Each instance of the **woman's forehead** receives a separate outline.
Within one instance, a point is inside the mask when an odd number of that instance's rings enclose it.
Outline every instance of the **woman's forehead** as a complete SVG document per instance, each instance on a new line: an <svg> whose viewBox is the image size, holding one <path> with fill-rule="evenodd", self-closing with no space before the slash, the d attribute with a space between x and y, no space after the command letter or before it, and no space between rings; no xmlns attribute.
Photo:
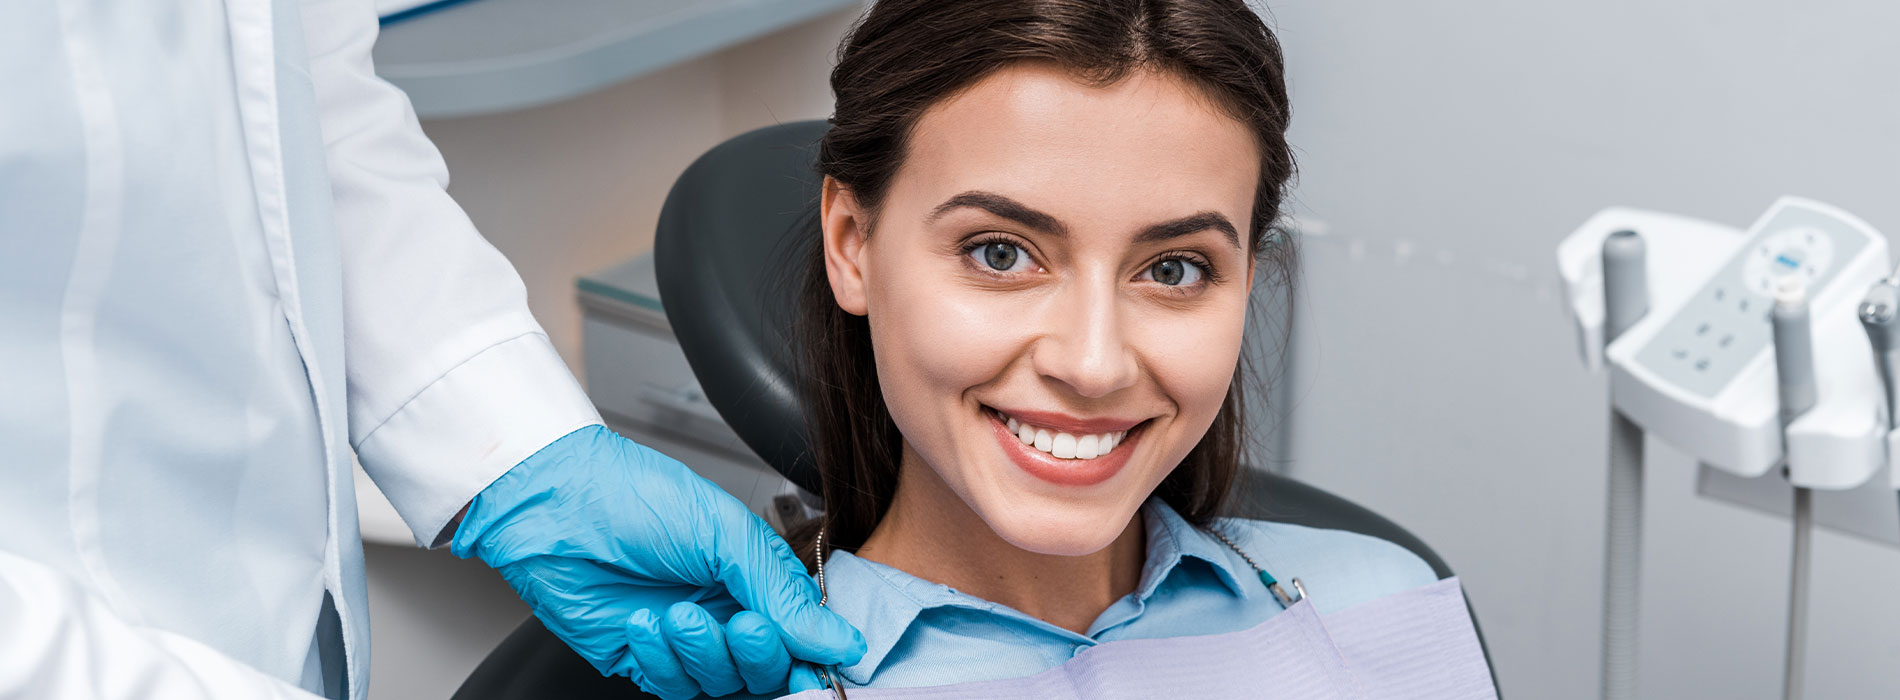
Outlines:
<svg viewBox="0 0 1900 700"><path fill-rule="evenodd" d="M1140 70L1110 85L1092 86L1053 64L1023 63L1006 67L927 109L911 133L904 165L893 183L892 195L940 199L971 190L1000 192L1068 218L1101 217L1125 222L1130 215L1169 219L1183 212L1222 211L1239 223L1249 214L1259 174L1258 145L1245 124L1229 116L1191 84L1169 74Z"/></svg>

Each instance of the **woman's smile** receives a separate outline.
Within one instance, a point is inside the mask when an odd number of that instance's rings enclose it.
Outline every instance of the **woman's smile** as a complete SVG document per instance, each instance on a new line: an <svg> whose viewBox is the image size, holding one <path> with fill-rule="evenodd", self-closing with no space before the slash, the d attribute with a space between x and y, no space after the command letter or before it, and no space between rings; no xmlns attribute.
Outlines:
<svg viewBox="0 0 1900 700"><path fill-rule="evenodd" d="M1032 476L1062 486L1090 486L1108 480L1125 467L1147 421L1115 419L1080 419L1053 413L1022 411L1007 413L985 406L983 414L998 444L1013 463Z"/></svg>

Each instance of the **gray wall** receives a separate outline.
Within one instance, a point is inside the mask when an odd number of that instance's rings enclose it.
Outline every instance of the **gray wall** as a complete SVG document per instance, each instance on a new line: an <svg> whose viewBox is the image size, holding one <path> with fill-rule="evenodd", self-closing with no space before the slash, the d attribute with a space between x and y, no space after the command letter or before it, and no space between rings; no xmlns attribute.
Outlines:
<svg viewBox="0 0 1900 700"><path fill-rule="evenodd" d="M1597 209L1621 204L1669 211L1745 226L1780 194L1801 194L1844 207L1891 234L1900 231L1900 77L1900 2L1610 1L1605 2L1284 0L1270 5L1288 57L1301 169L1295 212L1326 223L1325 235L1308 236L1290 400L1291 473L1361 501L1418 532L1460 571L1486 630L1506 697L1553 699L1596 697L1606 442L1604 379L1582 369L1554 276L1554 245ZM1787 522L1696 497L1689 459L1651 440L1643 594L1644 698L1772 698L1780 695L1789 533ZM1821 531L1814 554L1809 695L1830 698L1900 697L1900 551Z"/></svg>

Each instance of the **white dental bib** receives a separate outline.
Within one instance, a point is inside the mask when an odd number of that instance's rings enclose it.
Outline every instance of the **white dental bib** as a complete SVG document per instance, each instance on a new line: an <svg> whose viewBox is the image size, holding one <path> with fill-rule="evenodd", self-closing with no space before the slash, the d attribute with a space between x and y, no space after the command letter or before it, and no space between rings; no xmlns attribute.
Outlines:
<svg viewBox="0 0 1900 700"><path fill-rule="evenodd" d="M1231 633L1189 637L1119 640L1084 649L1062 666L1022 678L914 688L844 688L848 700L933 700L957 698L1075 700L1223 698L1327 700L1487 700L1497 695L1458 580L1452 578L1362 604L1322 617L1304 597L1283 612L1254 627ZM788 695L784 700L831 700L840 696L827 688Z"/></svg>

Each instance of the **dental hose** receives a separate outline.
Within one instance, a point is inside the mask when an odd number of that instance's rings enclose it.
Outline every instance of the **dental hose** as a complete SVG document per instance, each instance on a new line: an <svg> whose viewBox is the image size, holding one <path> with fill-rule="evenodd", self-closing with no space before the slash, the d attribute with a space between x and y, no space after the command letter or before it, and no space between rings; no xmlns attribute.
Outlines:
<svg viewBox="0 0 1900 700"><path fill-rule="evenodd" d="M1808 616L1808 590L1811 550L1812 520L1810 489L1797 486L1794 490L1793 533L1791 556L1789 605L1784 678L1784 700L1799 700L1803 697L1804 672L1807 643L1806 620Z"/></svg>
<svg viewBox="0 0 1900 700"><path fill-rule="evenodd" d="M1636 690L1642 524L1644 435L1642 429L1616 409L1612 400L1610 422L1604 580L1601 687L1604 700L1634 700ZM1612 233L1604 242L1602 256L1605 297L1605 336L1606 344L1640 320L1648 310L1645 243L1635 231L1623 230Z"/></svg>
<svg viewBox="0 0 1900 700"><path fill-rule="evenodd" d="M1780 282L1771 316L1781 424L1785 443L1787 426L1816 403L1817 393L1810 319L1805 287L1797 278L1785 277ZM1808 592L1812 533L1811 490L1795 484L1784 693L1785 700L1802 699L1807 640Z"/></svg>
<svg viewBox="0 0 1900 700"><path fill-rule="evenodd" d="M1603 638L1601 681L1605 700L1634 700L1636 687L1643 489L1643 430L1619 412L1612 410L1610 432L1609 484L1606 527Z"/></svg>

